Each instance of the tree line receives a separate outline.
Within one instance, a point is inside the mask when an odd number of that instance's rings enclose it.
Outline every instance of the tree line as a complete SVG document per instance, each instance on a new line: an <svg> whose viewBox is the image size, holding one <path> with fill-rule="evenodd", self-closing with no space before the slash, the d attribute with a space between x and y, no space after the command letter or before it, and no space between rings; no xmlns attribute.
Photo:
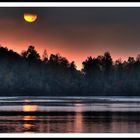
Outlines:
<svg viewBox="0 0 140 140"><path fill-rule="evenodd" d="M80 71L76 69L75 61L69 62L67 58L63 57L59 54L51 54L49 57L46 50L45 50L41 58L40 54L36 50L34 46L29 46L28 49L19 54L18 53L8 49L7 47L0 46L0 96L131 96L135 95L140 96L140 54L136 58L132 57L128 57L128 61L123 61L120 59L113 61L111 56L109 52L105 52L102 56L95 57L89 56L86 60L82 62L82 68Z"/></svg>

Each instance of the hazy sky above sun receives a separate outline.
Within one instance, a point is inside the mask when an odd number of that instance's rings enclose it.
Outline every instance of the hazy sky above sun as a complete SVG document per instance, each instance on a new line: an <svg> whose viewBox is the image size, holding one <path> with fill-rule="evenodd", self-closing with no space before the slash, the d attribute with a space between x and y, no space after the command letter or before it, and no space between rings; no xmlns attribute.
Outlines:
<svg viewBox="0 0 140 140"><path fill-rule="evenodd" d="M41 55L45 48L49 54L54 53L54 54L59 53L70 61L74 60L79 70L82 65L82 61L86 59L88 55L89 56L96 56L101 55L106 51L110 52L114 60L118 58L127 59L128 56L136 56L140 51L140 8L67 8L46 8L20 8L0 8L0 44L16 51L19 53L23 50L27 49L29 45L34 45ZM35 22L29 23L24 20L24 13L31 13L36 14L38 18Z"/></svg>

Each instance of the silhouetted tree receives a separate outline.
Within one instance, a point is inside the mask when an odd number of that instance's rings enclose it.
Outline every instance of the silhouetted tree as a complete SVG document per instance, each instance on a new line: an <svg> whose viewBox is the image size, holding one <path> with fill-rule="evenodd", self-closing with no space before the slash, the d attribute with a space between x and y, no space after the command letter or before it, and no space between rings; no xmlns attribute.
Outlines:
<svg viewBox="0 0 140 140"><path fill-rule="evenodd" d="M91 76L96 75L96 71L101 70L99 68L99 64L97 59L96 58L92 58L91 56L87 58L87 60L82 63L83 65L83 69L82 69L85 74L86 75L90 77L93 77Z"/></svg>
<svg viewBox="0 0 140 140"><path fill-rule="evenodd" d="M42 58L43 62L48 62L48 56L46 48L43 53Z"/></svg>
<svg viewBox="0 0 140 140"><path fill-rule="evenodd" d="M102 60L102 64L104 69L105 76L106 74L108 76L112 69L113 62L111 56L109 52L105 52Z"/></svg>
<svg viewBox="0 0 140 140"><path fill-rule="evenodd" d="M27 50L28 51L23 51L22 54L22 56L26 58L30 61L33 62L37 60L40 60L40 56L38 52L36 51L34 46L29 46Z"/></svg>
<svg viewBox="0 0 140 140"><path fill-rule="evenodd" d="M49 58L47 52L45 49L41 60L39 53L36 50L34 46L29 46L27 50L22 52L21 55L5 47L0 46L0 96L14 96L18 95L25 96L33 96L37 95L50 96L89 96L87 95L93 96L113 95L117 96L118 95L128 96L135 95L140 96L140 54L135 58L130 56L127 61L123 61L119 59L114 62L114 64L111 56L109 52L106 52L102 55L95 57L90 56L82 63L83 67L81 71L77 70L74 61L69 62L67 58L63 57L59 54L51 54Z"/></svg>
<svg viewBox="0 0 140 140"><path fill-rule="evenodd" d="M76 66L74 61L71 62L69 67L72 72L75 71L76 71Z"/></svg>

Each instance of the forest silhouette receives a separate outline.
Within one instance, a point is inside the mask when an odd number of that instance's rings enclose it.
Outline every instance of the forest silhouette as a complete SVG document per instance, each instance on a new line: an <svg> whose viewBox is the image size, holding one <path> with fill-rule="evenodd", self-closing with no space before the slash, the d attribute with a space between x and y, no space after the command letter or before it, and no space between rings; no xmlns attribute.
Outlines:
<svg viewBox="0 0 140 140"><path fill-rule="evenodd" d="M99 56L95 58L91 56L86 58L86 60L82 62L82 69L77 71L76 66L74 61L70 62L69 63L68 59L58 54L52 54L48 57L47 51L45 50L41 58L40 54L36 50L34 46L29 46L28 49L19 54L18 53L8 49L7 47L0 46L0 96L106 96L135 96L133 95L140 96L140 54L136 58L132 57L128 57L128 61L123 61L119 59L113 62L112 58L109 52L105 52L104 55Z"/></svg>

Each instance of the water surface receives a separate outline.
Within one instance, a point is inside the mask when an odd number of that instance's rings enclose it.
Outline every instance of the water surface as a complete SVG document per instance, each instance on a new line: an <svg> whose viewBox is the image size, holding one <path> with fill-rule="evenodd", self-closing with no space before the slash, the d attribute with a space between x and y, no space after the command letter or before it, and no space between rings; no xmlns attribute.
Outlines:
<svg viewBox="0 0 140 140"><path fill-rule="evenodd" d="M7 97L0 97L0 133L119 133L140 133L140 97Z"/></svg>

